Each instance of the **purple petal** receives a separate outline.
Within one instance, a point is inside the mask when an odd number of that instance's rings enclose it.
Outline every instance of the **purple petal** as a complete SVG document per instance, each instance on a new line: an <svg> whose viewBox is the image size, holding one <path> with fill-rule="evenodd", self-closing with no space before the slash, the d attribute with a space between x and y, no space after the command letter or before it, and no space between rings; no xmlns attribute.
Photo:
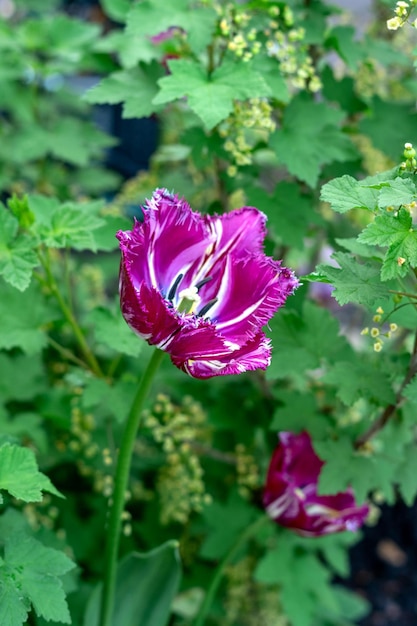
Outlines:
<svg viewBox="0 0 417 626"><path fill-rule="evenodd" d="M217 297L218 301L210 310L210 318L215 321L218 330L226 337L237 342L244 342L258 333L260 329L271 319L278 308L283 305L287 297L292 294L298 283L292 272L286 268L282 268L280 261L275 261L263 255L251 256L237 260L231 253L223 262L219 272L213 275L213 280L205 286L204 301Z"/></svg>
<svg viewBox="0 0 417 626"><path fill-rule="evenodd" d="M266 369L270 363L271 353L270 341L263 333L259 333L252 340L242 347L235 344L226 343L222 351L214 352L208 357L201 353L201 342L199 336L190 337L188 333L181 333L181 339L179 336L177 341L181 343L182 352L171 354L172 361L178 367L193 377L202 379L222 375L237 374L256 369ZM194 352L194 356L190 358L190 352Z"/></svg>
<svg viewBox="0 0 417 626"><path fill-rule="evenodd" d="M212 243L213 238L207 230L204 220L199 214L192 211L188 204L177 196L169 194L166 190L157 190L144 208L144 223L136 222L133 230L117 233L123 255L123 263L129 268L128 272L134 285L138 286L142 281L158 290L165 296L169 291L179 274L185 274L196 265L200 264L206 250ZM179 284L179 291L185 285Z"/></svg>
<svg viewBox="0 0 417 626"><path fill-rule="evenodd" d="M234 252L236 258L244 258L249 253L261 253L263 250L263 244L266 234L266 216L260 211L253 207L244 207L219 216L206 216L206 221L210 229L215 235L215 239L216 243L212 253L212 260L214 264L232 251Z"/></svg>
<svg viewBox="0 0 417 626"><path fill-rule="evenodd" d="M304 432L297 435L286 432L280 434L280 443L273 454L269 468L264 493L264 505L268 514L278 523L293 530L299 534L307 536L315 536L348 530L357 530L364 522L369 512L368 505L357 506L352 488L334 495L322 496L317 494L317 484L321 468L324 464L314 452L309 434Z"/></svg>
<svg viewBox="0 0 417 626"><path fill-rule="evenodd" d="M171 338L182 327L182 321L173 309L169 309L167 303L156 289L147 285L143 282L135 287L128 272L128 266L122 262L120 276L120 298L122 314L129 326L139 335L150 343L164 349L166 344Z"/></svg>

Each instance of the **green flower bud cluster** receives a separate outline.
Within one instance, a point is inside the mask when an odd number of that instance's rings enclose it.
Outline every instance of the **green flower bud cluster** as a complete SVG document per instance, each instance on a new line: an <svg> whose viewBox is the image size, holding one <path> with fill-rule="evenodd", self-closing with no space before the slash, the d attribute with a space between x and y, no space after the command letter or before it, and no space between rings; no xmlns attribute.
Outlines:
<svg viewBox="0 0 417 626"><path fill-rule="evenodd" d="M198 455L193 451L192 441L201 441L208 438L209 433L206 423L206 416L200 404L196 402L190 397L185 396L180 406L174 405L166 395L159 394L151 411L145 415L145 425L150 431L151 435L156 442L160 444L165 455L165 462L158 472L156 483L156 488L160 502L160 518L162 525L174 522L185 524L193 512L200 512L205 505L211 503L211 496L207 493L203 477L204 472Z"/></svg>
<svg viewBox="0 0 417 626"><path fill-rule="evenodd" d="M248 452L243 444L237 444L235 448L237 480L239 494L245 499L249 499L252 491L260 486L260 475L258 466L253 456Z"/></svg>
<svg viewBox="0 0 417 626"><path fill-rule="evenodd" d="M403 154L405 161L400 165L401 169L410 171L414 171L416 169L417 165L416 155L416 151L411 143L407 142L404 146L404 150Z"/></svg>
<svg viewBox="0 0 417 626"><path fill-rule="evenodd" d="M113 494L113 457L111 451L106 447L100 446L97 442L98 435L96 423L93 414L84 412L81 405L83 389L75 386L72 390L73 394L71 405L71 425L67 437L57 441L57 447L61 452L66 451L74 455L76 465L80 475L91 480L94 491L103 495L108 498Z"/></svg>
<svg viewBox="0 0 417 626"><path fill-rule="evenodd" d="M279 604L279 589L277 585L267 585L256 583L253 579L253 575L256 564L256 558L247 556L233 565L229 565L226 572L227 584L227 595L225 603L225 616L222 620L222 626L232 626L236 624L243 626L258 626L262 624L270 626L289 626L289 622Z"/></svg>
<svg viewBox="0 0 417 626"><path fill-rule="evenodd" d="M241 102L235 102L233 112L221 126L219 130L219 135L225 139L224 148L229 154L232 162L228 170L229 177L237 174L237 166L250 165L252 162L254 146L260 141L267 141L269 136L275 129L275 123L272 118L273 110L271 106L266 100L258 98L254 98Z"/></svg>
<svg viewBox="0 0 417 626"><path fill-rule="evenodd" d="M381 97L387 97L388 93L387 84L389 78L387 72L386 68L382 67L375 59L367 59L366 61L360 64L354 77L355 83L355 91L361 94L362 97L370 98L374 95L378 95Z"/></svg>

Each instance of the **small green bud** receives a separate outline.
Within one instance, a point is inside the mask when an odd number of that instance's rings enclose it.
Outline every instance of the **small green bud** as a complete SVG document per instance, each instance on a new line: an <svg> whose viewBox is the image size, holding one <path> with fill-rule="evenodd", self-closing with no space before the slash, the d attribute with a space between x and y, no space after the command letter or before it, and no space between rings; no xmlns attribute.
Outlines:
<svg viewBox="0 0 417 626"><path fill-rule="evenodd" d="M405 148L403 155L407 160L413 159L416 155L416 150L412 147L410 148Z"/></svg>
<svg viewBox="0 0 417 626"><path fill-rule="evenodd" d="M19 221L21 228L29 228L33 224L35 220L35 216L29 208L28 199L26 195L20 198L17 195L13 194L12 198L9 199L7 203L9 209L15 216Z"/></svg>

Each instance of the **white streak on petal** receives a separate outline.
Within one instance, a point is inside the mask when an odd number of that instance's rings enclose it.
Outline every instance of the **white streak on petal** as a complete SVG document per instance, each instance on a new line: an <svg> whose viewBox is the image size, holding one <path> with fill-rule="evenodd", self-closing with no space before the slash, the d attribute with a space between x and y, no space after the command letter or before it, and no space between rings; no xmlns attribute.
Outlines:
<svg viewBox="0 0 417 626"><path fill-rule="evenodd" d="M236 324L245 319L253 313L260 305L264 299L263 297L256 302L249 307L244 310L241 314L234 318L228 320L224 322L216 322L216 326L219 330Z"/></svg>

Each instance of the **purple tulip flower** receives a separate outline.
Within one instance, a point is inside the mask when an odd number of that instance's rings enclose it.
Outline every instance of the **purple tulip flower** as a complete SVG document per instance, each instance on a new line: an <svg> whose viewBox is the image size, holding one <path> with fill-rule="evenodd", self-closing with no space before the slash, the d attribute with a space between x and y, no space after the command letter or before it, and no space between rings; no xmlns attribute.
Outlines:
<svg viewBox="0 0 417 626"><path fill-rule="evenodd" d="M239 373L259 368L265 369L270 364L271 352L270 342L261 330L299 284L292 272L264 254L262 248L265 235L265 215L253 207L245 207L220 216L202 215L192 210L185 200L162 189L157 189L143 208L144 222L135 221L132 231L119 231L117 235L122 253L120 276L120 294L122 314L130 327L150 344L169 353L174 364L193 377L200 378Z"/></svg>
<svg viewBox="0 0 417 626"><path fill-rule="evenodd" d="M273 454L269 468L263 499L266 511L271 518L281 525L287 527L304 536L318 536L347 530L356 531L362 526L369 512L368 505L357 506L352 488L335 495L318 495L317 486L319 475L324 462L314 452L309 434L305 431L297 435L289 432L281 432L279 436L280 442Z"/></svg>

